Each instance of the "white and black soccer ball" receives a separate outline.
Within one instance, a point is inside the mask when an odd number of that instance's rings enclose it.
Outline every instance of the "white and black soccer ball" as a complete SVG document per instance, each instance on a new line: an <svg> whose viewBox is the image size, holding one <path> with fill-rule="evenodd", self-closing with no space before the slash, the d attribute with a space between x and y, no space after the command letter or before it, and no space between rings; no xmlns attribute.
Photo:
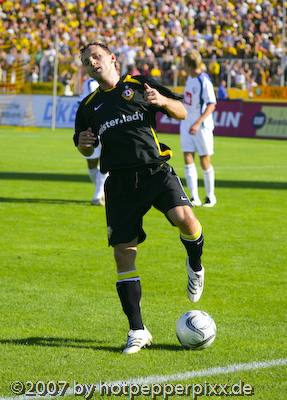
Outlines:
<svg viewBox="0 0 287 400"><path fill-rule="evenodd" d="M203 311L196 310L192 310L185 313L180 317L177 323L176 329L176 333L179 341L185 349L199 350L204 349L210 346L213 342L216 336L217 329L215 323L213 319L210 315Z"/></svg>

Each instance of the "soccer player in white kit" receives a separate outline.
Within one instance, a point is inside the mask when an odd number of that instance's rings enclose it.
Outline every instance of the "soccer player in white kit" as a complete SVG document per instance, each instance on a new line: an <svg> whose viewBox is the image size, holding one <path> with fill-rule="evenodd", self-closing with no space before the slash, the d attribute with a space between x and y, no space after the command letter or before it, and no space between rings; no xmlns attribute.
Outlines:
<svg viewBox="0 0 287 400"><path fill-rule="evenodd" d="M195 151L199 155L201 166L203 173L204 185L206 193L206 197L203 206L208 207L213 207L216 203L216 198L214 193L215 185L215 178L213 166L211 164L210 157L214 152L213 137L214 123L212 114L215 109L216 103L216 99L213 85L209 76L201 70L202 59L200 53L195 50L190 50L184 57L184 68L188 76L184 92L184 102L188 115L186 119L181 121L180 126L181 149L184 154L186 183L190 191L192 204L197 207L202 205L198 192L198 176L194 158Z"/></svg>
<svg viewBox="0 0 287 400"><path fill-rule="evenodd" d="M95 190L94 195L91 201L91 205L101 206L105 206L104 193L104 185L107 175L108 174L101 174L98 164L101 152L101 145L100 145L94 149L94 153L88 157L83 155L84 158L87 159L88 167L88 172L91 180L95 186ZM99 86L98 82L92 78L88 78L84 83L82 87L82 91L78 99L78 103L80 104L82 100L95 91Z"/></svg>

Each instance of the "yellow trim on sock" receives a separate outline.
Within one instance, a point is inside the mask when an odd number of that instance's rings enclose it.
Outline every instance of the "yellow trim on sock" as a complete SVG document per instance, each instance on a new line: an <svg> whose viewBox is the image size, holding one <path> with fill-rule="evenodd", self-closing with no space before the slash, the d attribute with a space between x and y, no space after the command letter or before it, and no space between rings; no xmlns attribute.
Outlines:
<svg viewBox="0 0 287 400"><path fill-rule="evenodd" d="M184 233L180 231L180 234L183 238L191 240L195 240L199 238L202 232L202 227L199 221L199 228L197 232L193 235L189 235L185 234Z"/></svg>
<svg viewBox="0 0 287 400"><path fill-rule="evenodd" d="M137 271L138 270L133 270L135 271L130 271L119 273L117 275L119 280L121 280L133 278L138 277L139 275Z"/></svg>

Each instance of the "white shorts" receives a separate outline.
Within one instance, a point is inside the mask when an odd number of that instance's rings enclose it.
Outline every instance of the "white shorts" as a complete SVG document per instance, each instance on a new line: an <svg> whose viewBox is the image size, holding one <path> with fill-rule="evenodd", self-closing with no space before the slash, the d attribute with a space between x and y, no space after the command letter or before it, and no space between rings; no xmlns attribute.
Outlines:
<svg viewBox="0 0 287 400"><path fill-rule="evenodd" d="M82 156L86 159L96 159L100 158L101 153L101 149L102 147L100 143L94 150L93 154L89 156L84 156L84 155Z"/></svg>
<svg viewBox="0 0 287 400"><path fill-rule="evenodd" d="M213 130L205 128L201 124L199 129L196 135L189 134L189 130L191 126L191 122L187 120L183 120L180 124L180 132L181 148L182 152L198 153L199 156L211 155L214 153L214 149Z"/></svg>

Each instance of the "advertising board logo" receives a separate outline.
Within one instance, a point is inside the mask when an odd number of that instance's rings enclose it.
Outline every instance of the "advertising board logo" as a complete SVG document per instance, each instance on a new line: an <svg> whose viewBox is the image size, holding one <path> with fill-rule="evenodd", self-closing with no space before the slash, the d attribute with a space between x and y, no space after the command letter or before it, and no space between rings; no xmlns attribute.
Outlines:
<svg viewBox="0 0 287 400"><path fill-rule="evenodd" d="M252 124L254 129L259 129L263 127L266 121L266 117L265 113L261 112L258 112L253 118Z"/></svg>
<svg viewBox="0 0 287 400"><path fill-rule="evenodd" d="M262 89L260 88L255 88L255 94L256 92L257 96L260 96L262 93Z"/></svg>

